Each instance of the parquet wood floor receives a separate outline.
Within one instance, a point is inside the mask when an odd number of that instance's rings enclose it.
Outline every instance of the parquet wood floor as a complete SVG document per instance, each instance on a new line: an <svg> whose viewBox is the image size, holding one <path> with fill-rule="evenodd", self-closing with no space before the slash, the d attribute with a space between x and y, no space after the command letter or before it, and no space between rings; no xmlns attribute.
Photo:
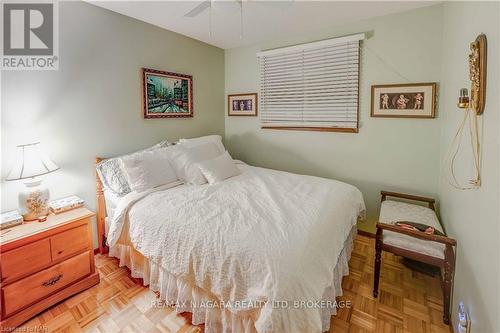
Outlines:
<svg viewBox="0 0 500 333"><path fill-rule="evenodd" d="M442 295L438 279L412 271L402 265L401 258L383 252L379 299L373 299L372 294L374 239L358 235L349 265L351 273L343 279L344 294L340 299L351 301L352 307L341 309L332 319L330 332L340 333L347 332L428 333L450 333L450 328L442 323ZM101 276L100 284L48 309L19 328L19 332L34 332L26 329L40 327L46 332L152 332L185 333L202 332L201 328L189 324L189 316L180 316L171 308L152 308L152 301L156 299L154 293L133 281L125 268L119 268L116 259L98 255L96 259L96 264Z"/></svg>

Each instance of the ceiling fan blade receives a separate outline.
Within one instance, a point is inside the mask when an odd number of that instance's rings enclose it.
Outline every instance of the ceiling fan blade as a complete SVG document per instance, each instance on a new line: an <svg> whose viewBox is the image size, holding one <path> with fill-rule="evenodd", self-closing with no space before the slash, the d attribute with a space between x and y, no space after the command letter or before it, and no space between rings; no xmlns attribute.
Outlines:
<svg viewBox="0 0 500 333"><path fill-rule="evenodd" d="M292 5L293 5L295 0L279 0L275 1L272 0L268 1L251 1L257 3L260 5L264 5L271 6L276 8L287 9Z"/></svg>
<svg viewBox="0 0 500 333"><path fill-rule="evenodd" d="M211 0L205 0L200 4L184 15L186 17L194 17L198 15L211 6Z"/></svg>

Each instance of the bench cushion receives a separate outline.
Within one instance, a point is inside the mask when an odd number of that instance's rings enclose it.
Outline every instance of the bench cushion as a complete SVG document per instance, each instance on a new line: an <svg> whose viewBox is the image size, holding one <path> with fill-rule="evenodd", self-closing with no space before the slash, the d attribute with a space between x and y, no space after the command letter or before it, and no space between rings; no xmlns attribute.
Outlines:
<svg viewBox="0 0 500 333"><path fill-rule="evenodd" d="M391 224L400 221L405 221L419 223L429 225L442 232L443 230L435 213L432 209L417 205L391 200L382 201L379 221L380 223ZM410 251L442 259L444 259L444 255L445 245L437 242L430 241L419 239L406 235L384 230L383 233L383 243L389 245Z"/></svg>

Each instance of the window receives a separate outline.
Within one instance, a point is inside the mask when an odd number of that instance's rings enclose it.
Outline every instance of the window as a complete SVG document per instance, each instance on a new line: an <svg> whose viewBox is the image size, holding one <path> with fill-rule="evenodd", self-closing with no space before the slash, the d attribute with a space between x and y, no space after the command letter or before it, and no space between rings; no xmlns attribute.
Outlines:
<svg viewBox="0 0 500 333"><path fill-rule="evenodd" d="M262 128L321 130L358 132L358 96L359 74L359 42L364 38L364 34L349 36L261 52L257 54L260 65L260 122Z"/></svg>

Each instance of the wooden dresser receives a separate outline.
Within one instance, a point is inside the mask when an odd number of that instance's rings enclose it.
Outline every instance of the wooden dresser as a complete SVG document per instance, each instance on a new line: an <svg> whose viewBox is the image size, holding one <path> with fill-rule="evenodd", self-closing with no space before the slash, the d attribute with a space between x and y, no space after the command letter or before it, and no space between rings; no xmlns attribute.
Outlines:
<svg viewBox="0 0 500 333"><path fill-rule="evenodd" d="M99 283L99 276L95 269L92 237L91 218L96 214L83 207L56 215L50 215L46 222L31 222L1 231L0 244L0 259L1 299L0 303L1 331L14 328L35 315L66 298Z"/></svg>

